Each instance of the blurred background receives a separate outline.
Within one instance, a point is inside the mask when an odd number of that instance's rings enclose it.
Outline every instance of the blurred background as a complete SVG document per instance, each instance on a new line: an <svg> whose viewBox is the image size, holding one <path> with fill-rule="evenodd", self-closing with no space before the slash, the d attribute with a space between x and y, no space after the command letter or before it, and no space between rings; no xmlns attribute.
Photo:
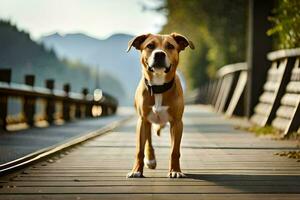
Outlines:
<svg viewBox="0 0 300 200"><path fill-rule="evenodd" d="M193 90L216 76L216 71L221 67L229 63L242 62L246 60L247 16L248 3L243 0L226 0L221 2L217 0L123 0L86 0L0 0L0 68L8 68L12 70L12 82L24 83L24 75L29 74L35 75L35 86L44 86L44 79L55 79L55 88L62 88L64 83L71 83L73 92L81 92L82 88L87 88L91 91L98 88L118 99L120 105L133 105L133 98L135 89L140 78L139 52L135 51L125 53L128 41L134 36L144 33L163 33L178 32L185 35L193 41L196 47L195 51L186 51L182 53L179 69L182 75L187 93ZM299 29L299 0L283 0L277 1L269 20L271 27L266 34L274 38L274 49L296 47L300 44Z"/></svg>

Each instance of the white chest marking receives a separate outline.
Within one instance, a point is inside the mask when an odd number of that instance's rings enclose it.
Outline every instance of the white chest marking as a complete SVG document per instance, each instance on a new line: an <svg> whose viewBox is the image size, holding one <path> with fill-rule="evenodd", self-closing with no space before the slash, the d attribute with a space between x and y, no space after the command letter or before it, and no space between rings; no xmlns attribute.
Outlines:
<svg viewBox="0 0 300 200"><path fill-rule="evenodd" d="M154 94L154 98L155 102L154 106L152 107L152 111L155 113L157 113L161 111L162 111L162 94Z"/></svg>
<svg viewBox="0 0 300 200"><path fill-rule="evenodd" d="M152 123L162 125L166 124L169 120L169 115L167 109L168 111L168 106L162 106L162 102L163 98L161 97L164 95L160 94L154 94L155 103L152 107L152 111L150 112L148 116L148 120Z"/></svg>

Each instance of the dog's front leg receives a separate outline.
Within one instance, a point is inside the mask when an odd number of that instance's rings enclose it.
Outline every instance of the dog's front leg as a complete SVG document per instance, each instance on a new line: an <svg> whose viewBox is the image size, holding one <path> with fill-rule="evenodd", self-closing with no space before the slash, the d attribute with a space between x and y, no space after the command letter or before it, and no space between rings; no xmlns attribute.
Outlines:
<svg viewBox="0 0 300 200"><path fill-rule="evenodd" d="M171 178L180 178L186 176L181 172L180 165L180 160L179 162L180 156L180 145L182 136L183 126L182 120L175 120L171 122L171 131L170 129L171 135L171 150L170 167L168 176Z"/></svg>
<svg viewBox="0 0 300 200"><path fill-rule="evenodd" d="M147 120L140 117L138 120L137 124L136 133L136 156L135 163L132 170L127 176L129 178L139 178L143 177L143 173L144 161L143 163L144 157L144 151L145 147L146 139L151 132L151 125Z"/></svg>

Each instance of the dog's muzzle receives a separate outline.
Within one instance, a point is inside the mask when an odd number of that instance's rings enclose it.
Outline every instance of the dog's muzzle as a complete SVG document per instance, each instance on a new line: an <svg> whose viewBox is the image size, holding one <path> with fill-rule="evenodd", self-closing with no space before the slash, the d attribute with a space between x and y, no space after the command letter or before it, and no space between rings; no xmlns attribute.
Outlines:
<svg viewBox="0 0 300 200"><path fill-rule="evenodd" d="M154 54L150 56L150 62L147 62L147 66L148 70L152 72L164 70L165 73L167 73L169 72L171 68L171 64L168 62L166 57L167 57L166 53L160 50L157 50L152 53Z"/></svg>
<svg viewBox="0 0 300 200"><path fill-rule="evenodd" d="M147 70L151 72L155 72L154 68L155 70L155 67L153 66L149 66L148 62L147 64L146 62L147 66ZM164 73L168 73L171 69L172 65L171 64L167 67L163 67L165 68ZM159 68L161 68L160 66Z"/></svg>

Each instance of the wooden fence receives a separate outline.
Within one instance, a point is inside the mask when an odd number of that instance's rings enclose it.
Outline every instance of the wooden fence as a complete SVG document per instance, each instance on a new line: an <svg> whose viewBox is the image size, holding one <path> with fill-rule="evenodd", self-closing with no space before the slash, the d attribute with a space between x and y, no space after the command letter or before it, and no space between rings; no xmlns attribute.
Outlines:
<svg viewBox="0 0 300 200"><path fill-rule="evenodd" d="M38 100L42 100L44 105L42 111L44 114L44 119L48 124L52 124L59 120L67 122L74 118L80 118L111 115L115 113L117 109L118 103L116 99L105 93L99 93L97 98L88 93L88 89L84 88L81 93L72 93L70 84L66 84L63 86L63 90L57 90L54 88L55 80L45 80L45 88L37 87L34 86L35 78L33 75L29 75L25 76L25 85L21 84L11 83L11 69L0 69L0 130L7 130L8 120L8 104L9 98L17 98L22 100L22 107L21 111L25 123L29 126L34 126L36 122L35 116L37 113L36 105ZM57 104L60 104L60 110Z"/></svg>
<svg viewBox="0 0 300 200"><path fill-rule="evenodd" d="M255 124L261 126L271 125L282 131L284 137L290 133L299 131L300 123L300 69L299 65L300 59L300 48L295 49L281 50L272 52L267 55L268 60L271 62L263 89L263 93L259 96L259 103L255 106L254 113L250 120ZM228 65L221 68L218 72L217 79L211 81L200 88L198 97L197 98L199 102L213 105L217 112L222 112L229 116L236 115L244 116L246 107L245 100L247 81L247 67L246 63L238 63L236 64Z"/></svg>
<svg viewBox="0 0 300 200"><path fill-rule="evenodd" d="M286 135L291 132L294 132L298 130L300 125L300 78L299 57L300 59L300 48L295 49L282 50L269 53L267 57L271 61L271 65L268 71L267 80L263 88L263 93L260 95L259 102L256 106L254 115L251 117L251 121L260 126L272 125L277 128L283 131L284 135Z"/></svg>
<svg viewBox="0 0 300 200"><path fill-rule="evenodd" d="M216 111L221 113L222 112L229 116L236 115L243 115L245 111L244 110L244 94L247 78L247 67L246 63L237 63L222 67L217 74L217 79L211 81L200 88L198 98L200 103L209 104L213 105Z"/></svg>

